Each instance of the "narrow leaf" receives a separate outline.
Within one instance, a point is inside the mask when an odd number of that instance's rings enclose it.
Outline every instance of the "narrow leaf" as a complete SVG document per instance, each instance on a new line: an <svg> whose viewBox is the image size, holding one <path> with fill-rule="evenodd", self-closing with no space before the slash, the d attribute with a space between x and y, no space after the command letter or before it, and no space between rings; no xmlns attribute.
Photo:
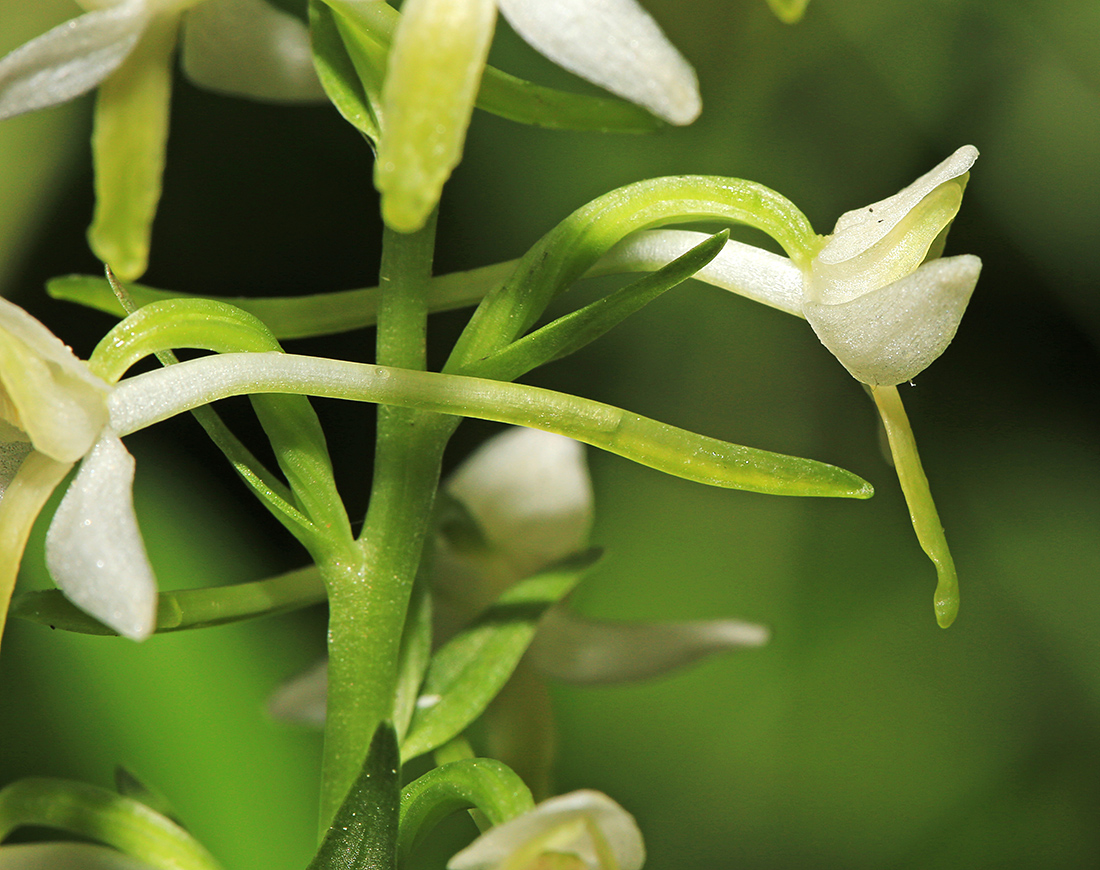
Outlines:
<svg viewBox="0 0 1100 870"><path fill-rule="evenodd" d="M722 250L729 236L728 229L713 235L659 270L584 307L560 318L521 338L484 360L473 365L469 374L493 379L510 381L543 364L567 356L597 339L668 290L687 280L713 260Z"/></svg>
<svg viewBox="0 0 1100 870"><path fill-rule="evenodd" d="M442 745L462 731L479 716L509 678L533 638L539 620L546 609L569 593L599 557L599 550L589 550L523 581L510 588L478 619L439 650L429 666L419 704L402 747L402 758L406 761Z"/></svg>

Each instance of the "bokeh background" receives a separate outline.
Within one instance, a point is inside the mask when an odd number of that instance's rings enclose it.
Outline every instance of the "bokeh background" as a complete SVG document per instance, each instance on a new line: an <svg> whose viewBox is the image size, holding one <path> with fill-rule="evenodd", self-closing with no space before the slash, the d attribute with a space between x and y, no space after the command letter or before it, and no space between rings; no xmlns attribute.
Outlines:
<svg viewBox="0 0 1100 870"><path fill-rule="evenodd" d="M738 617L770 624L775 638L767 648L714 660L655 683L608 689L555 688L561 731L559 787L599 787L638 815L655 868L1100 867L1100 53L1100 6L1092 0L814 0L798 27L780 25L761 0L647 0L648 7L699 72L706 111L694 126L645 137L545 133L479 114L441 210L438 272L516 257L573 208L618 185L660 174L709 173L753 178L789 195L825 233L841 212L889 195L966 142L981 149L947 252L979 254L985 271L955 343L904 395L959 569L964 603L957 624L942 632L932 617L933 568L918 548L867 397L799 320L694 283L674 290L593 347L530 378L732 441L826 460L858 472L878 487L870 503L791 500L701 488L603 455L590 455L598 495L595 540L608 556L574 601L588 615L624 619ZM268 720L263 705L274 685L309 665L323 650L324 608L300 614L133 644L11 624L0 664L0 782L31 774L69 776L107 785L119 763L166 794L195 833L232 869L304 867L311 855L320 737ZM378 265L379 226L366 145L330 109L261 107L201 93L182 80L176 90L166 186L147 283L199 292L269 295L371 285ZM99 269L82 240L91 206L87 100L0 124L0 290L41 317L85 356L112 321L44 298L45 279ZM247 580L300 564L303 557L247 496L187 419L129 439L139 463L137 500L146 537L165 588ZM370 409L320 403L348 504L361 516L369 470ZM0 53L78 12L70 0L0 0ZM545 83L584 88L500 29L493 60ZM368 360L372 335L365 332L290 348ZM455 463L494 427L473 423L462 428L447 461ZM23 588L45 585L40 541L30 545ZM446 314L432 326L440 357L463 320ZM450 829L457 842L470 832L461 818Z"/></svg>

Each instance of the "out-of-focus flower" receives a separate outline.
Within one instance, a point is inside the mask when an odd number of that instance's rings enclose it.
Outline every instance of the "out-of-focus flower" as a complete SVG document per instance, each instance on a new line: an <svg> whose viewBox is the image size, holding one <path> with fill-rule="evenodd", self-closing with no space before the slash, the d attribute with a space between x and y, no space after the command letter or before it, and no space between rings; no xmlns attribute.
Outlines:
<svg viewBox="0 0 1100 870"><path fill-rule="evenodd" d="M407 233L421 228L438 201L442 187L461 158L466 133L494 31L498 8L516 32L542 54L566 69L644 108L672 124L690 124L702 110L695 71L669 42L653 19L633 0L452 0L406 0L391 50L382 97L383 130L378 149L374 180L382 195L383 217L392 228Z"/></svg>
<svg viewBox="0 0 1100 870"><path fill-rule="evenodd" d="M488 830L448 862L448 870L537 870L548 867L576 870L640 870L645 860L644 841L633 817L615 801L600 792L581 790L548 799L522 815Z"/></svg>
<svg viewBox="0 0 1100 870"><path fill-rule="evenodd" d="M292 101L324 100L324 95L313 69L307 29L300 21L261 0L81 0L88 12L51 30L0 59L0 119L62 103L99 87L93 139L98 204L88 238L95 253L126 281L139 277L146 269L152 220L159 200L166 142L171 81L171 59L183 28L183 67L193 82L216 91L263 100Z"/></svg>
<svg viewBox="0 0 1100 870"><path fill-rule="evenodd" d="M47 567L60 589L78 606L119 633L139 641L150 634L155 626L157 587L137 526L132 503L133 459L108 425L108 398L112 388L98 377L43 325L14 304L0 298L0 629L3 622L29 532L45 501L76 461L84 459L53 519L46 538Z"/></svg>
<svg viewBox="0 0 1100 870"><path fill-rule="evenodd" d="M443 491L462 505L477 528L473 533L440 534L431 573L436 642L444 642L477 616L512 584L588 547L593 514L593 495L582 444L564 436L516 426L492 438L469 456L443 484ZM545 614L528 656L528 663L555 680L587 684L632 681L657 676L718 652L763 645L770 635L765 627L733 620L637 623L593 620L580 617L566 605L557 605ZM322 724L328 676L322 664L282 686L271 701L271 711L276 717L309 724Z"/></svg>

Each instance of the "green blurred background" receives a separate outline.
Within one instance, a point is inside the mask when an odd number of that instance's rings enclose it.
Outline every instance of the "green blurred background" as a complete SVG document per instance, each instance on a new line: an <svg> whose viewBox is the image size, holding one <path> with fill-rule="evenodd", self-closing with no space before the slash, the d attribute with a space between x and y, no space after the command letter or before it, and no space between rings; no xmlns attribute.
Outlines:
<svg viewBox="0 0 1100 870"><path fill-rule="evenodd" d="M801 321L694 283L674 290L595 346L530 378L729 440L830 461L865 475L879 490L871 502L798 501L704 489L603 455L590 455L598 496L595 541L608 549L604 565L574 600L586 614L619 619L741 617L774 627L768 648L711 661L659 682L612 689L555 689L561 728L559 786L604 789L639 817L655 868L1100 867L1100 243L1100 5L1093 0L813 0L800 26L781 26L760 0L647 0L646 4L699 72L706 110L696 125L644 138L539 132L478 113L440 215L440 273L517 256L572 209L615 186L662 173L710 173L754 178L790 196L825 233L840 213L891 194L966 142L982 150L946 252L979 254L986 266L956 342L904 395L960 572L963 600L959 621L945 633L932 618L933 569L916 544L894 475L882 456L872 404ZM323 649L324 613L320 610L135 645L12 624L0 664L0 783L27 774L67 775L106 785L120 763L171 797L181 815L230 869L304 867L310 857L320 738L268 721L263 702L276 683L306 667ZM147 283L208 293L297 293L373 284L380 242L367 147L331 110L259 107L202 93L181 80L176 93L166 186ZM0 125L0 290L36 313L85 356L112 321L44 298L42 283L54 275L98 270L82 239L91 206L87 100ZM303 557L250 501L187 419L133 437L142 525L164 587L241 581L300 564ZM361 516L368 473L370 410L320 403L351 510ZM0 0L0 52L76 13L69 0ZM584 88L501 30L493 56L503 67L550 84ZM372 335L362 333L290 348L366 360ZM493 427L468 423L447 458L454 464ZM463 321L447 314L432 327L440 357ZM31 544L25 589L44 584L40 542Z"/></svg>

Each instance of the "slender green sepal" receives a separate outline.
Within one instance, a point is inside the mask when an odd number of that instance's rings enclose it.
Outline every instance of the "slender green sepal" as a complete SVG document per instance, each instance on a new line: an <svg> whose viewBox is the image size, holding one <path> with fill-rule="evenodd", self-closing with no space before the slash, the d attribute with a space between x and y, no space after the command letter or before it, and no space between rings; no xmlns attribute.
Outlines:
<svg viewBox="0 0 1100 870"><path fill-rule="evenodd" d="M220 445L260 498L317 559L329 558L351 546L353 533L335 483L324 433L307 397L273 395L252 397L253 406L294 496L291 507L286 504L288 494L209 410L199 420L212 429L215 442ZM117 324L98 344L89 361L89 368L109 382L116 382L128 368L143 357L183 347L223 353L281 351L278 342L258 319L228 304L204 299L173 299L142 306ZM299 510L309 519L308 527L297 521L293 510ZM171 365L175 357L162 360Z"/></svg>
<svg viewBox="0 0 1100 870"><path fill-rule="evenodd" d="M120 67L100 85L97 96L92 144L95 169L96 208L87 238L95 254L124 280L134 280L146 271L154 216L160 199L168 131L173 57L179 25L179 13L154 16L134 49Z"/></svg>
<svg viewBox="0 0 1100 870"><path fill-rule="evenodd" d="M659 270L570 314L564 316L521 338L484 360L469 367L468 374L499 380L510 381L545 363L565 357L597 339L668 290L689 279L720 253L729 237L729 230L722 230Z"/></svg>
<svg viewBox="0 0 1100 870"><path fill-rule="evenodd" d="M482 713L511 675L534 635L538 621L546 609L570 592L599 557L599 550L590 550L520 582L506 591L475 623L454 637L437 652L428 668L418 706L402 748L402 758L406 761L440 746L459 734Z"/></svg>
<svg viewBox="0 0 1100 870"><path fill-rule="evenodd" d="M224 586L159 592L155 632L162 633L211 627L288 612L323 602L327 596L318 568L313 565L260 581ZM14 595L11 605L12 616L60 630L96 635L114 635L118 634L69 602L59 590L30 590Z"/></svg>
<svg viewBox="0 0 1100 870"><path fill-rule="evenodd" d="M472 758L446 763L430 771L404 788L401 795L400 831L397 848L398 866L404 866L417 842L430 832L442 819L456 811L473 808L483 813L492 826L501 824L532 809L534 805L532 795L520 777L499 761L482 758Z"/></svg>
<svg viewBox="0 0 1100 870"><path fill-rule="evenodd" d="M372 740L362 769L325 835L318 852L307 870L395 870L400 800L399 772L400 764L395 733L391 725L385 722L380 724Z"/></svg>
<svg viewBox="0 0 1100 870"><path fill-rule="evenodd" d="M913 526L922 548L935 565L938 577L934 598L934 608L938 624L943 628L949 627L956 618L959 607L959 590L956 570L919 456L913 434L896 386L877 386L870 389L885 427L898 477L909 509Z"/></svg>
<svg viewBox="0 0 1100 870"><path fill-rule="evenodd" d="M174 822L141 802L106 789L67 780L44 778L29 778L14 782L0 791L0 840L4 839L15 829L26 826L47 827L101 842L161 870L220 870L220 865L194 838Z"/></svg>

